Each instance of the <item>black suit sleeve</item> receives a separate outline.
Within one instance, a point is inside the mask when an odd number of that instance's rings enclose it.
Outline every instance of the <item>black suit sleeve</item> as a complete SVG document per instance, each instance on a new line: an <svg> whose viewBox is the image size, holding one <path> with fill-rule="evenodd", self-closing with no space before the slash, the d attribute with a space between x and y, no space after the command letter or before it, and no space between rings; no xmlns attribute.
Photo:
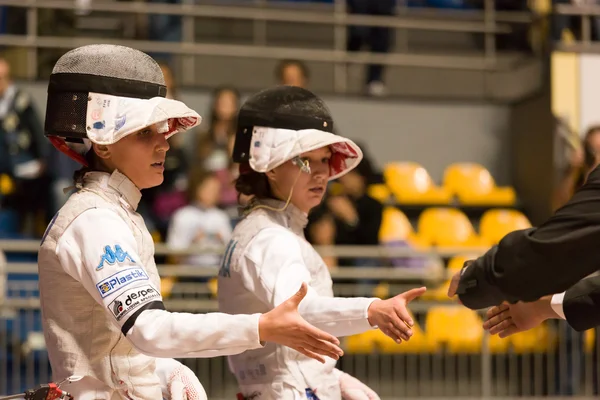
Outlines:
<svg viewBox="0 0 600 400"><path fill-rule="evenodd" d="M472 309L479 309L499 304L506 300L513 303L519 301L533 301L545 295L563 292L582 279L600 268L600 169L596 168L590 175L586 184L581 187L567 204L561 208L548 220L538 228L516 231L505 236L498 245L489 250L485 255L467 264L463 269L457 293L462 303Z"/></svg>
<svg viewBox="0 0 600 400"><path fill-rule="evenodd" d="M578 331L584 331L600 325L600 276L595 276L590 278L582 280L566 291L563 301L563 310L567 321L572 328Z"/></svg>

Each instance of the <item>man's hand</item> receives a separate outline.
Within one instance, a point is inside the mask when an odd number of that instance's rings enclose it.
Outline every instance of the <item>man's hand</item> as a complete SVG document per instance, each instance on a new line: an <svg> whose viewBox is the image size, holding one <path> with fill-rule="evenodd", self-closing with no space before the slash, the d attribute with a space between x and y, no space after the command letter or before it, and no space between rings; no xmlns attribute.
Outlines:
<svg viewBox="0 0 600 400"><path fill-rule="evenodd" d="M531 329L539 325L544 321L551 318L560 318L551 307L551 300L552 296L546 296L534 302L527 302L529 303L520 302L513 304L504 303L498 306L490 308L487 312L487 320L483 323L483 328L489 331L490 334L498 334L500 338L505 338L511 335Z"/></svg>
<svg viewBox="0 0 600 400"><path fill-rule="evenodd" d="M290 298L269 312L262 315L259 321L259 335L261 341L277 343L291 348L324 364L325 360L321 355L327 356L336 360L343 355L343 351L339 346L340 342L337 338L325 332L314 327L301 317L298 311L298 306L307 293L307 284L303 283L299 291Z"/></svg>
<svg viewBox="0 0 600 400"><path fill-rule="evenodd" d="M448 290L448 297L452 298L451 297L455 296L457 291L461 276L461 271L457 271L459 272L455 273L450 282L450 284Z"/></svg>
<svg viewBox="0 0 600 400"><path fill-rule="evenodd" d="M377 300L372 303L368 310L368 320L371 326L376 326L385 334L391 338L397 343L401 343L402 340L408 341L413 333L411 329L414 323L407 308L408 303L421 295L426 291L425 287L412 289L387 300Z"/></svg>

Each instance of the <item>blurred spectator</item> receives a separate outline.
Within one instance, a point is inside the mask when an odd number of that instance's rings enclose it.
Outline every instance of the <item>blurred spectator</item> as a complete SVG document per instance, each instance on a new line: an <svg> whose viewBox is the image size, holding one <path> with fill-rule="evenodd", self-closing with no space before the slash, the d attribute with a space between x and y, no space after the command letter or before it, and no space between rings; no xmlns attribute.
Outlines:
<svg viewBox="0 0 600 400"><path fill-rule="evenodd" d="M175 82L173 75L172 70L168 64L164 63L159 63L162 72L164 77L166 86L167 88L167 92L166 97L170 99L178 99L178 88Z"/></svg>
<svg viewBox="0 0 600 400"><path fill-rule="evenodd" d="M336 245L379 245L379 231L382 219L383 205L368 195L366 190L368 177L373 173L365 162L361 162L359 166L339 179L343 193L329 197L326 201L327 206L334 218L336 226ZM358 259L355 264L363 265L378 264Z"/></svg>
<svg viewBox="0 0 600 400"><path fill-rule="evenodd" d="M595 125L588 128L582 141L582 145L572 149L569 163L566 169L563 173L562 178L558 185L553 202L553 208L557 209L566 203L577 189L582 186L588 175L600 162L600 125Z"/></svg>
<svg viewBox="0 0 600 400"><path fill-rule="evenodd" d="M12 180L15 189L10 193L5 193L2 199L2 208L16 212L18 216L22 234L40 236L48 219L50 211L49 201L50 189L48 174L46 172L46 160L49 153L49 144L44 136L41 122L29 95L14 85L11 79L10 66L6 60L0 58L0 174Z"/></svg>
<svg viewBox="0 0 600 400"><path fill-rule="evenodd" d="M335 246L336 228L334 218L326 208L322 207L319 207L312 212L311 213L310 218L311 222L307 227L305 234L308 241L315 246ZM328 267L332 268L337 266L337 257L333 256L322 256L323 260Z"/></svg>
<svg viewBox="0 0 600 400"><path fill-rule="evenodd" d="M214 173L200 169L195 169L190 173L187 194L188 205L176 211L170 223L167 238L167 243L170 248L180 250L195 246L201 246L221 248L229 241L232 231L229 217L224 211L217 208L221 183ZM205 254L201 255L192 255L175 261L180 263L208 267L217 267L221 261L221 254Z"/></svg>
<svg viewBox="0 0 600 400"><path fill-rule="evenodd" d="M347 51L359 51L365 44L371 52L378 53L388 53L390 49L392 41L392 29L383 27L353 26L349 26ZM396 0L347 0L348 13L357 14L387 16L392 16L395 14ZM369 65L366 79L367 93L372 96L381 96L385 94L385 86L383 80L383 65L376 64Z"/></svg>
<svg viewBox="0 0 600 400"><path fill-rule="evenodd" d="M182 42L182 17L177 15L159 14L150 14L148 18L148 36L149 40L171 42ZM169 61L173 61L173 55L169 53L156 53L148 53L154 58ZM182 0L145 0L152 3L180 4Z"/></svg>
<svg viewBox="0 0 600 400"><path fill-rule="evenodd" d="M220 204L227 207L237 204L237 196L233 183L238 168L231 163L231 155L236 129L236 121L240 103L240 94L234 87L223 86L214 90L209 120L209 130L199 135L194 154L194 160L207 170L215 172L222 183L222 194L220 200Z"/></svg>
<svg viewBox="0 0 600 400"><path fill-rule="evenodd" d="M309 69L302 61L294 59L286 59L279 62L276 69L275 73L277 81L282 85L294 86L303 88L307 88L309 80Z"/></svg>

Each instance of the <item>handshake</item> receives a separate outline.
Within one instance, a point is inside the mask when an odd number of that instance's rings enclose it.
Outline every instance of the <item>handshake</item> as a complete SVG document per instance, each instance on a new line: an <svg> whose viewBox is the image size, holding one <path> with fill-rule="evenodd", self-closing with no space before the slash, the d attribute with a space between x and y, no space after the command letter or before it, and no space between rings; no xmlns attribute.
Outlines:
<svg viewBox="0 0 600 400"><path fill-rule="evenodd" d="M514 304L510 304L506 302L488 309L486 315L486 319L482 327L493 335L498 334L500 338L505 338L511 335L529 330L538 326L547 319L558 319L560 317L552 306L552 296L545 296L533 302L518 302ZM462 270L456 273L451 279L447 295L451 298L455 296L458 288Z"/></svg>

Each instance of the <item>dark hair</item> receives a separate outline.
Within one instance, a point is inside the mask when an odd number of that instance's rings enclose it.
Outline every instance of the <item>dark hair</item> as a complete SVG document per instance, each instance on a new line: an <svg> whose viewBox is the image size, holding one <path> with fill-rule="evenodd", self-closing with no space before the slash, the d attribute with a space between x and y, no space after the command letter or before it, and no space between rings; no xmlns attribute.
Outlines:
<svg viewBox="0 0 600 400"><path fill-rule="evenodd" d="M270 185L266 174L257 172L253 170L249 170L248 172L240 173L239 177L235 181L235 188L238 193L238 197L243 194L243 195L252 196L257 199L273 198ZM246 169L251 169L248 165Z"/></svg>
<svg viewBox="0 0 600 400"><path fill-rule="evenodd" d="M303 76L308 80L310 75L309 70L305 63L300 60L296 59L282 59L278 64L275 70L276 79L281 82L283 79L284 70L291 66L295 66L299 68Z"/></svg>
<svg viewBox="0 0 600 400"><path fill-rule="evenodd" d="M83 178L86 173L94 171L104 171L103 165L101 161L96 154L92 147L89 149L84 156L88 166L82 166L79 170L74 171L73 176L73 182L75 185L83 183Z"/></svg>
<svg viewBox="0 0 600 400"><path fill-rule="evenodd" d="M189 172L188 177L188 183L186 192L186 196L189 203L194 203L196 200L196 194L199 187L205 183L208 179L212 178L216 178L216 174L214 172L206 170L202 168L194 168Z"/></svg>

